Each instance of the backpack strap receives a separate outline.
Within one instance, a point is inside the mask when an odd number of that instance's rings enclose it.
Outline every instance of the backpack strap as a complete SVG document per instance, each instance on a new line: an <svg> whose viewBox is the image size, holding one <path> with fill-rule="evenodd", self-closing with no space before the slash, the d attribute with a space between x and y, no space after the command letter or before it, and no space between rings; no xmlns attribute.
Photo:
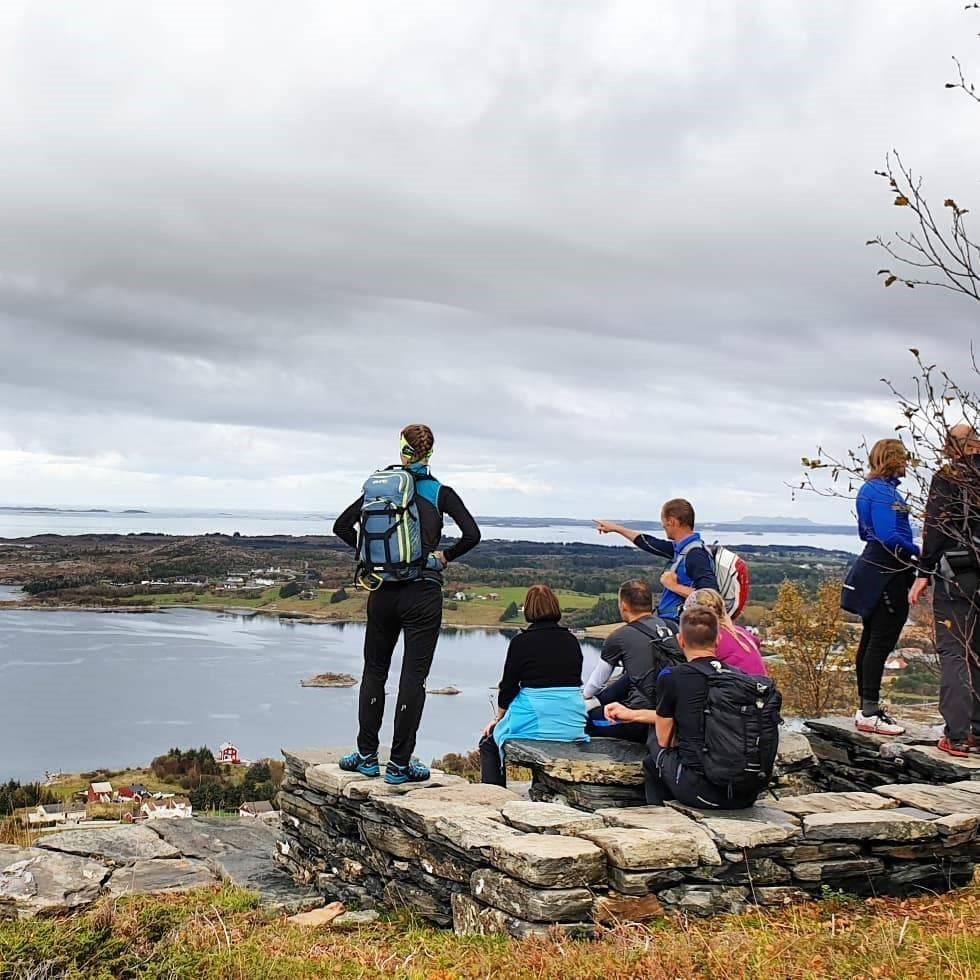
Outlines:
<svg viewBox="0 0 980 980"><path fill-rule="evenodd" d="M670 567L675 571L685 562L686 558L691 551L699 548L708 551L708 547L701 538L696 538L685 545L676 555Z"/></svg>

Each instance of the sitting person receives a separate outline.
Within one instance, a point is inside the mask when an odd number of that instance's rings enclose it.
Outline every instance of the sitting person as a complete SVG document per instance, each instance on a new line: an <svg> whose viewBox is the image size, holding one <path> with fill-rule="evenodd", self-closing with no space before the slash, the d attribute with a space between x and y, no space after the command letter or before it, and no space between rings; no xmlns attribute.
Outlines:
<svg viewBox="0 0 980 980"><path fill-rule="evenodd" d="M718 589L718 581L713 561L699 534L695 530L695 510L688 500L676 498L663 504L660 520L666 536L666 541L609 521L598 520L594 522L599 533L617 533L643 550L669 560L670 564L660 579L663 589L656 613L663 619L677 623L685 600L695 589L706 588Z"/></svg>
<svg viewBox="0 0 980 980"><path fill-rule="evenodd" d="M750 631L733 623L721 594L712 589L698 589L685 600L685 610L694 606L699 606L711 609L719 619L720 629L716 657L724 664L754 676L768 676L758 639Z"/></svg>
<svg viewBox="0 0 980 980"><path fill-rule="evenodd" d="M695 605L682 614L679 641L687 662L682 665L664 668L657 680L657 711L631 709L616 703L605 706L606 715L612 720L644 723L652 726L648 745L650 753L644 761L646 798L649 805L663 806L666 800L675 799L687 805L702 808L742 809L754 805L763 782L755 775L722 785L711 782L705 774L705 711L708 699L708 674L720 668L716 652L719 630L719 619L710 609ZM778 693L774 699L778 720ZM746 757L744 770L750 769ZM744 678L742 672L730 671Z"/></svg>
<svg viewBox="0 0 980 980"><path fill-rule="evenodd" d="M545 585L534 585L528 590L524 603L524 615L530 626L510 641L499 688L497 718L485 727L479 746L482 782L505 786L506 778L503 756L506 742L515 739L555 741L589 741L585 731L586 714L581 685L583 658L579 642L569 630L559 625L561 610L556 594Z"/></svg>
<svg viewBox="0 0 980 980"><path fill-rule="evenodd" d="M586 731L590 736L621 738L640 743L647 742L648 726L640 723L611 721L605 718L603 705L613 702L622 702L628 707L638 709L654 709L656 702L656 680L661 670L671 662L683 663L683 656L677 643L674 630L662 619L654 614L651 589L646 582L636 579L625 582L619 589L619 611L625 625L607 637L603 645L599 662L586 683L583 692L585 699L596 697L600 705L589 710ZM615 668L621 668L622 674L610 683Z"/></svg>

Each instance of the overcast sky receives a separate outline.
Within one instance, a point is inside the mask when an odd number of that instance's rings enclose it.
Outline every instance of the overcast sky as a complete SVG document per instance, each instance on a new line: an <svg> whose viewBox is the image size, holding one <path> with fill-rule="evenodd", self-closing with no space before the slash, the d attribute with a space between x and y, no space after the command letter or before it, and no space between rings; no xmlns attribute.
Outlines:
<svg viewBox="0 0 980 980"><path fill-rule="evenodd" d="M979 209L977 108L944 87L954 53L980 69L979 17L963 12L964 0L543 2L207 2L6 0L0 21L0 503L338 510L374 467L394 461L402 424L426 421L437 433L433 470L481 514L654 517L666 496L688 495L706 520L760 514L847 519L847 505L789 496L802 454L888 435L894 421L879 378L908 378L911 346L956 369L976 332L976 305L932 290L883 289L874 272L884 264L865 239L904 227L874 171L892 146L927 177L927 190Z"/></svg>

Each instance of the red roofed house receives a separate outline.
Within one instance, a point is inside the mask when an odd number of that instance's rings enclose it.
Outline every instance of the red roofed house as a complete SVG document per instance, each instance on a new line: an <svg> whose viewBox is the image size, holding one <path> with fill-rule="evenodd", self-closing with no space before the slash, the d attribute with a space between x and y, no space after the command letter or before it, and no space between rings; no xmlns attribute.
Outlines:
<svg viewBox="0 0 980 980"><path fill-rule="evenodd" d="M221 745L219 749L219 757L218 761L224 764L228 764L237 765L241 764L241 760L237 746L231 743L226 742Z"/></svg>
<svg viewBox="0 0 980 980"><path fill-rule="evenodd" d="M110 782L94 782L89 784L87 791L87 803L111 803L113 799L113 790Z"/></svg>

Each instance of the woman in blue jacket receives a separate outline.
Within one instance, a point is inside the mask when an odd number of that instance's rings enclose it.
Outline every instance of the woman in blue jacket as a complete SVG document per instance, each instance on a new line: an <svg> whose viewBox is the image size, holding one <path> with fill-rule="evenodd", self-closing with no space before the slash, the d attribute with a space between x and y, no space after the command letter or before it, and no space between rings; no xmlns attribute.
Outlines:
<svg viewBox="0 0 980 980"><path fill-rule="evenodd" d="M884 735L901 735L905 730L889 718L879 704L881 681L885 663L897 644L909 613L908 592L915 574L914 565L921 551L912 536L908 505L898 489L900 480L906 473L908 454L900 439L887 439L876 442L869 455L869 473L857 496L858 532L866 547L850 570L842 590L841 608L861 616L863 628L856 659L856 672L860 706L854 718L857 730Z"/></svg>

